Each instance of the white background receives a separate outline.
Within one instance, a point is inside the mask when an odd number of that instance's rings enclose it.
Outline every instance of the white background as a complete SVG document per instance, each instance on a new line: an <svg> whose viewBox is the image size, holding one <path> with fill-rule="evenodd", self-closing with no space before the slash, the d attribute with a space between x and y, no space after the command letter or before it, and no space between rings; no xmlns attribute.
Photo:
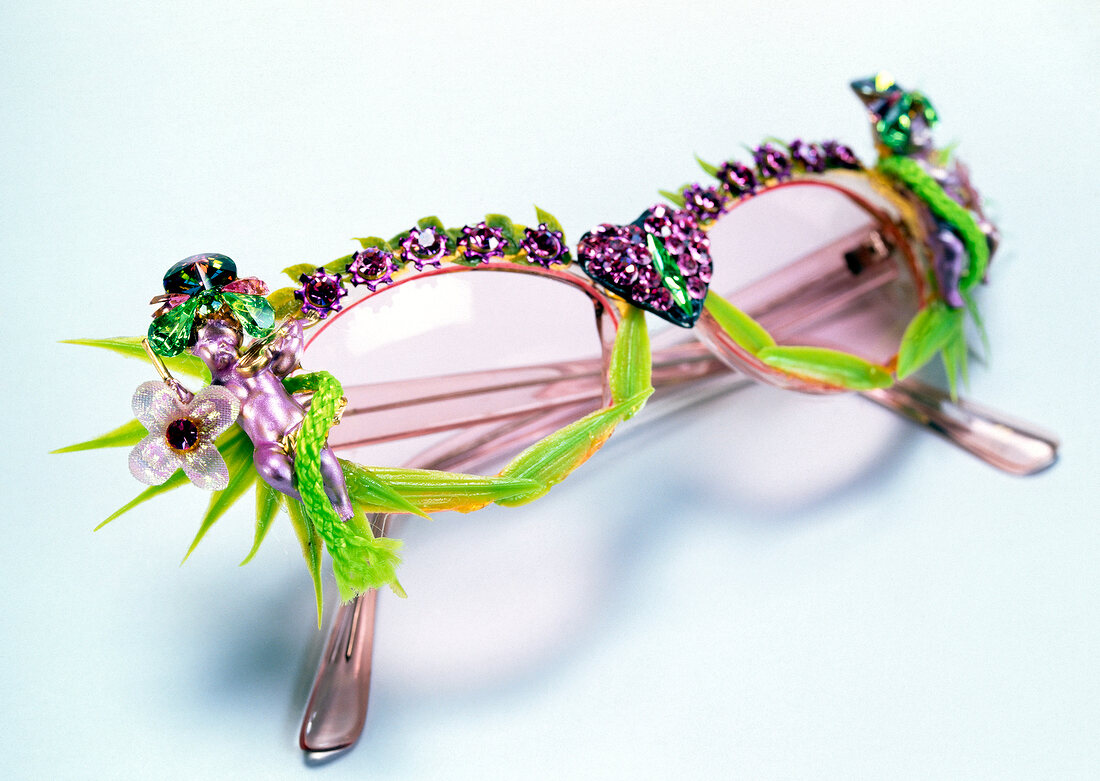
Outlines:
<svg viewBox="0 0 1100 781"><path fill-rule="evenodd" d="M6 3L0 11L2 329L4 562L0 614L0 761L8 778L1041 778L1096 778L1098 716L1096 327L1097 8L1093 3L898 3L466 3L450 9L411 3ZM995 354L972 378L970 395L1062 433L1063 461L1039 478L1009 478L855 398L816 400L760 387L631 424L582 470L534 506L407 526L406 600L382 599L371 722L356 750L319 768L305 764L294 739L318 647L310 586L288 525L281 521L253 564L237 567L252 538L250 501L226 515L184 567L177 567L207 499L193 488L147 505L93 535L90 528L137 492L121 450L48 457L45 451L103 432L127 418L131 390L151 374L138 363L61 344L59 338L141 333L164 268L187 254L219 250L270 282L290 263L327 261L352 250L351 236L394 233L428 213L457 225L494 210L528 221L532 200L557 214L573 239L597 222L630 220L664 188L698 177L692 154L719 161L765 135L843 138L869 156L868 126L846 81L883 67L931 94L943 118L938 138L957 139L1006 236L983 301Z"/></svg>

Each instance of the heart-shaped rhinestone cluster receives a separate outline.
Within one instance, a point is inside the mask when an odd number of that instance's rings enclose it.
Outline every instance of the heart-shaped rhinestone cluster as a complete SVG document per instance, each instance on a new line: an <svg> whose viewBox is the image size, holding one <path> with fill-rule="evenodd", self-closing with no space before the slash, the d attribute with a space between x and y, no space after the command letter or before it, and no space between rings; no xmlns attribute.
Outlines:
<svg viewBox="0 0 1100 781"><path fill-rule="evenodd" d="M658 203L629 225L603 224L582 236L577 249L578 258L584 271L596 281L635 305L680 326L691 327L701 314L712 272L708 238L692 213Z"/></svg>

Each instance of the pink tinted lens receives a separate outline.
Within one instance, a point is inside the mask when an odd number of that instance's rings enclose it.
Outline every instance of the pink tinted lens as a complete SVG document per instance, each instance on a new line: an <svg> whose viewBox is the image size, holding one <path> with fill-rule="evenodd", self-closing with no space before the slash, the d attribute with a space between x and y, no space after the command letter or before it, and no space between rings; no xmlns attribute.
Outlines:
<svg viewBox="0 0 1100 781"><path fill-rule="evenodd" d="M603 402L602 347L594 302L580 289L552 278L499 271L475 270L412 279L372 297L353 302L308 333L303 365L306 370L328 369L342 382L349 403L342 422L329 437L336 449L370 448L351 457L369 463L402 464L461 429L480 426L501 436L542 409L570 409L577 419Z"/></svg>
<svg viewBox="0 0 1100 781"><path fill-rule="evenodd" d="M912 271L909 249L883 211L860 195L818 183L802 182L773 189L739 205L719 220L709 233L714 270L710 288L759 320L781 344L825 347L853 353L877 363L888 363L896 353L904 328L917 310L919 295ZM790 378L778 377L756 365L751 374L790 387ZM744 356L727 356L743 363Z"/></svg>

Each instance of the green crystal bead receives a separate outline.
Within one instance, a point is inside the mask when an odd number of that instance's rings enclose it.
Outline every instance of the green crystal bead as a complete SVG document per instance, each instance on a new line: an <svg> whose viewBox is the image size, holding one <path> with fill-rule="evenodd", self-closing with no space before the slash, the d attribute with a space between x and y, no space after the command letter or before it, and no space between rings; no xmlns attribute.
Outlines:
<svg viewBox="0 0 1100 781"><path fill-rule="evenodd" d="M265 337L273 330L275 322L275 315L274 310L270 304L263 296L243 294L221 291L217 295L233 312L244 331L251 337Z"/></svg>
<svg viewBox="0 0 1100 781"><path fill-rule="evenodd" d="M200 296L195 296L153 320L148 329L148 340L154 352L163 357L171 357L181 354L187 346L196 313L204 299Z"/></svg>

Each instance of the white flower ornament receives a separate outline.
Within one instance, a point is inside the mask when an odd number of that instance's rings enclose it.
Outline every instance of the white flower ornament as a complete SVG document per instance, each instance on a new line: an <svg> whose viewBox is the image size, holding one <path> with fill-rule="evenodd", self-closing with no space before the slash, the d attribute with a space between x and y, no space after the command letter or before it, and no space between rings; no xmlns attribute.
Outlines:
<svg viewBox="0 0 1100 781"><path fill-rule="evenodd" d="M149 430L149 435L133 448L129 457L130 470L136 479L150 485L161 485L181 468L194 485L207 490L218 491L226 488L229 478L228 468L216 445L216 438L233 424L240 410L238 399L224 387L211 385L198 392L189 403L184 403L170 386L160 381L150 381L139 385L131 401L135 417Z"/></svg>

